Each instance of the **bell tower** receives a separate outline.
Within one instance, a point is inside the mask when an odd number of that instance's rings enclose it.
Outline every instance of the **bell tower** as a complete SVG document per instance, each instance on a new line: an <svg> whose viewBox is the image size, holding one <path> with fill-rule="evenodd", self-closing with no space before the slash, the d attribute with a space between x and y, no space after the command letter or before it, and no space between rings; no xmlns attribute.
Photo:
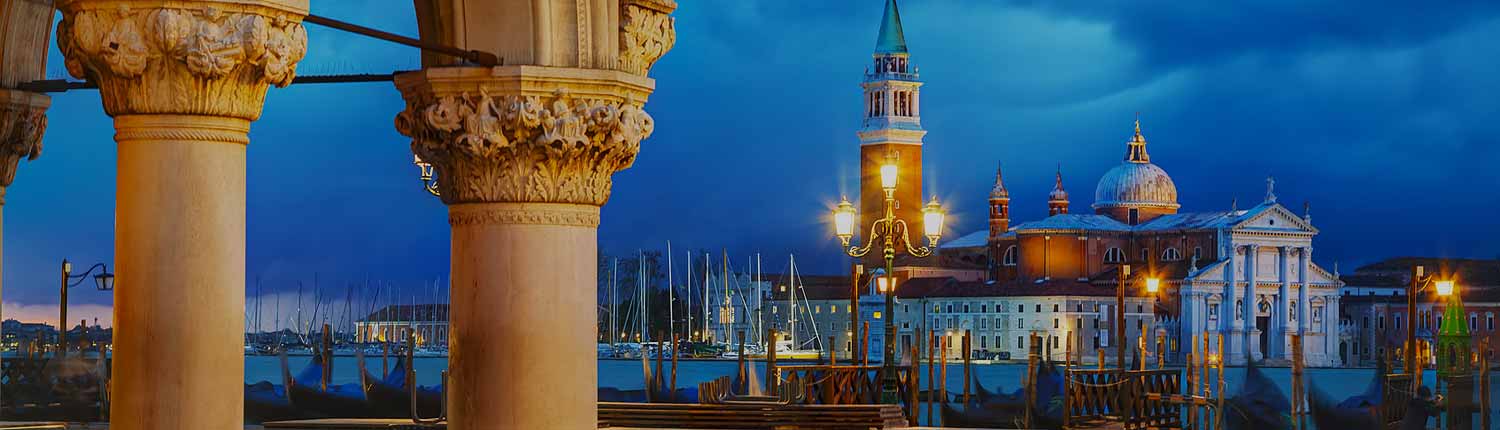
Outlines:
<svg viewBox="0 0 1500 430"><path fill-rule="evenodd" d="M920 211L922 202L922 139L926 133L920 126L919 80L916 68L911 65L896 0L887 0L873 55L873 62L866 72L861 85L864 97L862 127L857 133L861 146L860 230L855 234L868 235L872 223L884 215L884 196L879 169L893 158L898 168L898 178L894 195L896 200L895 217L905 220L914 244L921 240L922 218ZM873 252L864 259L869 268L883 265L879 253Z"/></svg>
<svg viewBox="0 0 1500 430"><path fill-rule="evenodd" d="M989 220L989 240L990 244L997 242L999 237L1005 234L1008 230L1010 220L1009 213L1009 200L1008 192L1003 183L1001 168L998 165L995 177L995 183L989 196L989 205L990 209Z"/></svg>

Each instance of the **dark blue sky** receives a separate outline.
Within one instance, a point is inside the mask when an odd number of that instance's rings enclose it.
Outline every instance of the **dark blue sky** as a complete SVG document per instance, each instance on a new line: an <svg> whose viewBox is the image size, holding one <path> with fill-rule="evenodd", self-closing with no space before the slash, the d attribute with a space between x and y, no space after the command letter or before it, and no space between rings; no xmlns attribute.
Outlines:
<svg viewBox="0 0 1500 430"><path fill-rule="evenodd" d="M984 202L996 161L1004 161L1016 220L1043 217L1054 168L1059 162L1075 208L1087 210L1098 175L1121 160L1134 112L1139 110L1153 160L1175 179L1184 211L1225 210L1236 196L1244 207L1261 200L1266 175L1275 175L1280 201L1298 211L1304 199L1314 206L1316 261L1345 268L1391 256L1413 254L1477 257L1500 256L1500 229L1493 220L1500 207L1500 101L1500 2L1447 2L1439 9L1411 2L1168 2L906 0L901 4L908 44L923 78L926 189L943 199L952 213L949 239L985 226ZM874 43L883 0L820 2L784 0L738 1L680 1L677 46L652 70L659 88L646 107L658 123L634 167L618 174L600 233L604 252L626 253L642 247L727 248L736 262L761 251L766 272L783 271L790 252L809 273L845 270L824 214L840 193L855 189L861 77ZM295 291L297 280L337 287L369 278L414 287L448 273L448 232L444 206L419 188L406 139L395 132L391 120L404 105L391 83L298 86L271 91L249 147L247 280L252 294L257 276L267 291ZM22 165L5 207L4 296L7 308L55 303L57 261L113 262L114 132L95 90L55 94L42 158ZM310 48L299 74L381 73L418 67L416 50L309 26ZM315 2L314 13L411 35L416 33L411 11L384 0ZM109 303L102 293L81 292L74 303ZM53 48L48 74L63 76L62 57Z"/></svg>

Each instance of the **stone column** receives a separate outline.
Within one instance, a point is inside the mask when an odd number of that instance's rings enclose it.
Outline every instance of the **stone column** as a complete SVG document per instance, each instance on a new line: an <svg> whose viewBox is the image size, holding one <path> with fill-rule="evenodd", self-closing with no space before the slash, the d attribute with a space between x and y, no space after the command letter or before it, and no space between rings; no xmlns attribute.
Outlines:
<svg viewBox="0 0 1500 430"><path fill-rule="evenodd" d="M1246 328L1245 332L1244 349L1246 360L1257 360L1262 353L1259 349L1259 337L1261 333L1256 324L1257 300L1256 287L1259 246L1252 244L1246 246L1246 276L1247 280L1242 299L1244 303L1243 317Z"/></svg>
<svg viewBox="0 0 1500 430"><path fill-rule="evenodd" d="M195 429L229 429L243 426L243 359L245 256L245 154L250 123L259 117L268 85L288 86L306 49L306 35L300 23L307 10L307 0L239 0L166 2L142 0L58 1L63 14L57 41L71 75L98 83L105 111L115 119L118 158L115 257L118 288L115 292L112 428L116 430Z"/></svg>
<svg viewBox="0 0 1500 430"><path fill-rule="evenodd" d="M398 131L412 138L411 150L435 167L441 200L448 205L452 237L452 273L448 423L452 429L591 429L596 427L595 298L597 228L600 208L610 197L612 173L631 166L642 142L655 129L651 117L640 108L655 83L646 77L614 70L521 66L432 68L398 75L395 82L408 104L395 120Z"/></svg>
<svg viewBox="0 0 1500 430"><path fill-rule="evenodd" d="M1309 273L1310 265L1310 255L1313 249L1309 246L1299 248L1299 269L1298 308L1297 331L1301 334L1306 334L1311 321L1310 306L1308 294L1308 290L1310 286L1311 277Z"/></svg>
<svg viewBox="0 0 1500 430"><path fill-rule="evenodd" d="M1271 332L1269 346L1272 350L1267 352L1268 356L1280 359L1291 359L1288 354L1291 349L1289 333L1295 333L1290 320L1290 302L1291 298L1290 279L1290 247L1284 246L1277 246L1278 291L1272 305L1273 309L1268 327Z"/></svg>
<svg viewBox="0 0 1500 430"><path fill-rule="evenodd" d="M45 95L16 90L0 89L0 255L3 255L3 214L6 190L13 183L20 159L33 160L40 155L42 144L42 137L48 122L44 112L50 104L50 98ZM3 268L3 258L0 258L0 268Z"/></svg>

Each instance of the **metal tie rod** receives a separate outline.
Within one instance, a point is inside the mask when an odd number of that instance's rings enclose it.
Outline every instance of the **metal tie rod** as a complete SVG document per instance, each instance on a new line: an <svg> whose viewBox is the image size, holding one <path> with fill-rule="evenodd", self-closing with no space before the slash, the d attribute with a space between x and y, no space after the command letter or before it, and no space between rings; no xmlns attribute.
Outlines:
<svg viewBox="0 0 1500 430"><path fill-rule="evenodd" d="M450 46L412 38L315 15L308 14L303 21L331 28L418 48L424 50L455 56L482 66L499 66L501 62L496 55L476 50L466 50Z"/></svg>
<svg viewBox="0 0 1500 430"><path fill-rule="evenodd" d="M92 81L72 81L65 79L48 79L23 82L16 87L20 90L41 93L55 93L78 90L98 89L98 84ZM389 82L393 80L393 74L351 74L349 75L303 75L294 77L292 84L358 83L363 82Z"/></svg>

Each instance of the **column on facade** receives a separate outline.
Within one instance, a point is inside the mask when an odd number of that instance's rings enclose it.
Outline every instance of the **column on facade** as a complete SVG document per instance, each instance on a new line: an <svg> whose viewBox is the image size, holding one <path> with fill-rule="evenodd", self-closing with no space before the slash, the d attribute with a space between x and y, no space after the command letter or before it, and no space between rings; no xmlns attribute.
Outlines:
<svg viewBox="0 0 1500 430"><path fill-rule="evenodd" d="M1322 312L1322 328L1324 335L1324 359L1325 363L1335 364L1338 359L1337 350L1339 338L1339 328L1337 324L1341 297L1337 294L1333 294L1325 297L1324 302L1324 308Z"/></svg>
<svg viewBox="0 0 1500 430"><path fill-rule="evenodd" d="M1272 302L1272 312L1268 328L1271 332L1268 345L1273 351L1267 351L1268 356L1283 359L1289 359L1290 343L1289 333L1296 333L1291 327L1290 312L1291 291L1290 286L1290 246L1277 246L1277 252L1278 288L1276 297Z"/></svg>
<svg viewBox="0 0 1500 430"><path fill-rule="evenodd" d="M1254 360L1263 352L1259 350L1259 341L1260 330L1256 324L1257 302L1256 288L1259 245L1246 245L1246 283L1243 294L1243 317L1246 328L1244 336L1244 354L1247 361Z"/></svg>
<svg viewBox="0 0 1500 430"><path fill-rule="evenodd" d="M1236 333L1243 330L1243 324L1239 320L1239 312L1235 306L1236 296L1236 278L1235 259L1238 253L1238 246L1228 242L1224 248L1226 252L1223 271L1224 275L1223 299L1221 299L1219 317L1222 332L1226 338L1235 338ZM1234 349L1226 349L1232 351Z"/></svg>
<svg viewBox="0 0 1500 430"><path fill-rule="evenodd" d="M249 127L260 115L268 85L288 86L306 49L306 34L300 22L307 11L307 0L242 0L173 2L120 0L58 1L63 17L56 34L69 74L98 84L105 112L114 118L117 144L116 258L115 325L111 425L116 430L175 428L238 428L244 424L242 391L225 389L243 384L243 368L222 365L242 360L245 289L245 169Z"/></svg>
<svg viewBox="0 0 1500 430"><path fill-rule="evenodd" d="M1299 276L1297 322L1297 332L1306 336L1311 320L1310 306L1308 294L1308 290L1310 287L1311 277L1309 273L1310 265L1310 256L1312 249L1311 247L1300 247L1298 254ZM1325 335L1332 335L1336 336L1336 332L1330 333L1325 331Z"/></svg>

